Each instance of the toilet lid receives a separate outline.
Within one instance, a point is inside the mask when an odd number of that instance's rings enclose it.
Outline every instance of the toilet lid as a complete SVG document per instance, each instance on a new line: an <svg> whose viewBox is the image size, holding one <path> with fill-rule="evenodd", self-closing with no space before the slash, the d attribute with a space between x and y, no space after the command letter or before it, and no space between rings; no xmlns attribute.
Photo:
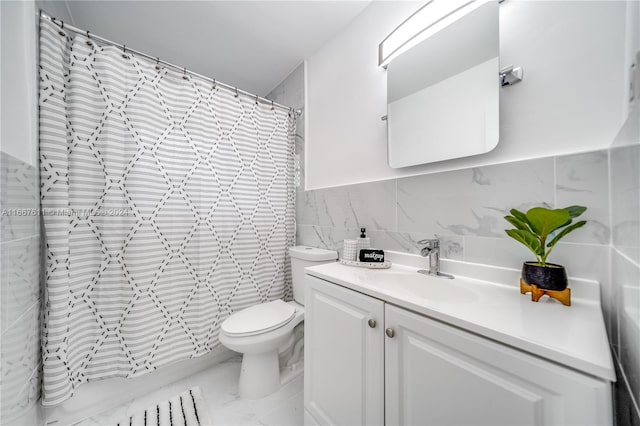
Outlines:
<svg viewBox="0 0 640 426"><path fill-rule="evenodd" d="M252 335L276 329L289 322L295 316L295 307L281 300L275 300L270 302L259 304L242 310L232 315L223 322L221 326L222 331L229 335Z"/></svg>

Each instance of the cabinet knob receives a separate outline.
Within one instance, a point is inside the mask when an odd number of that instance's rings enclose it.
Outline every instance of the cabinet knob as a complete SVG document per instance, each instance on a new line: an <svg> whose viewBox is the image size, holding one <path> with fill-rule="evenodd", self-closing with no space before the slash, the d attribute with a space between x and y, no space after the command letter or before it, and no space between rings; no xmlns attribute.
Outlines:
<svg viewBox="0 0 640 426"><path fill-rule="evenodd" d="M395 333L393 329L391 328L387 328L385 331L386 335L390 338L393 338L395 335Z"/></svg>
<svg viewBox="0 0 640 426"><path fill-rule="evenodd" d="M373 319L369 319L368 321L368 325L372 328L376 328L377 324L375 320Z"/></svg>

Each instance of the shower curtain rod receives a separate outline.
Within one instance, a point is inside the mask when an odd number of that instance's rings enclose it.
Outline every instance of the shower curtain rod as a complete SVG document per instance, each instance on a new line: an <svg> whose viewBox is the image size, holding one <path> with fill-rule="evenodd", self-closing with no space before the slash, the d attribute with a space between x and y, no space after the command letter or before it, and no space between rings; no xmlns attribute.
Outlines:
<svg viewBox="0 0 640 426"><path fill-rule="evenodd" d="M134 49L128 48L124 45L120 44L99 36L92 34L88 31L66 24L61 20L55 18L49 15L41 9L40 16L52 22L57 25L63 30L68 30L106 44L122 49L124 53L129 52L146 58L189 75L214 83L214 85L222 87L236 93L236 95L243 95L249 97L266 104L295 113L298 116L303 113L300 109L295 110L291 107L277 103L264 97L251 93L200 74L187 70L184 68L149 55Z"/></svg>

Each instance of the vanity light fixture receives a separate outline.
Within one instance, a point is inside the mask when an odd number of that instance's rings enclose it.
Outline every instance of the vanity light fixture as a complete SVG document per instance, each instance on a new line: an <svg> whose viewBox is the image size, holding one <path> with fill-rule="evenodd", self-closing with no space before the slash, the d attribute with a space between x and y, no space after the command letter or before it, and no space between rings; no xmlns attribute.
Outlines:
<svg viewBox="0 0 640 426"><path fill-rule="evenodd" d="M410 48L423 41L475 9L488 2L498 0L430 0L396 28L379 44L379 66L385 67L391 60Z"/></svg>

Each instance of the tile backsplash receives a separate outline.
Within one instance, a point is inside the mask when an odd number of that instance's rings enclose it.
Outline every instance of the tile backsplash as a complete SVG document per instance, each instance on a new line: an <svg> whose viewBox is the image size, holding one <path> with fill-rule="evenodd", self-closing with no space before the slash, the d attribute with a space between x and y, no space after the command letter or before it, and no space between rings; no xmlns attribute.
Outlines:
<svg viewBox="0 0 640 426"><path fill-rule="evenodd" d="M503 231L511 226L503 219L512 207L525 211L533 206L564 207L573 204L587 205L588 210L582 217L588 221L588 225L569 236L555 248L550 260L565 264L570 274L579 277L597 279L603 286L603 294L607 299L609 230L608 152L604 151L538 159L341 187L299 192L297 219L298 242L341 250L342 238L356 238L359 227L366 227L374 245L384 249L420 253L419 240L437 235L443 243L442 257L519 268L522 262L532 257L528 250L507 236Z"/></svg>

